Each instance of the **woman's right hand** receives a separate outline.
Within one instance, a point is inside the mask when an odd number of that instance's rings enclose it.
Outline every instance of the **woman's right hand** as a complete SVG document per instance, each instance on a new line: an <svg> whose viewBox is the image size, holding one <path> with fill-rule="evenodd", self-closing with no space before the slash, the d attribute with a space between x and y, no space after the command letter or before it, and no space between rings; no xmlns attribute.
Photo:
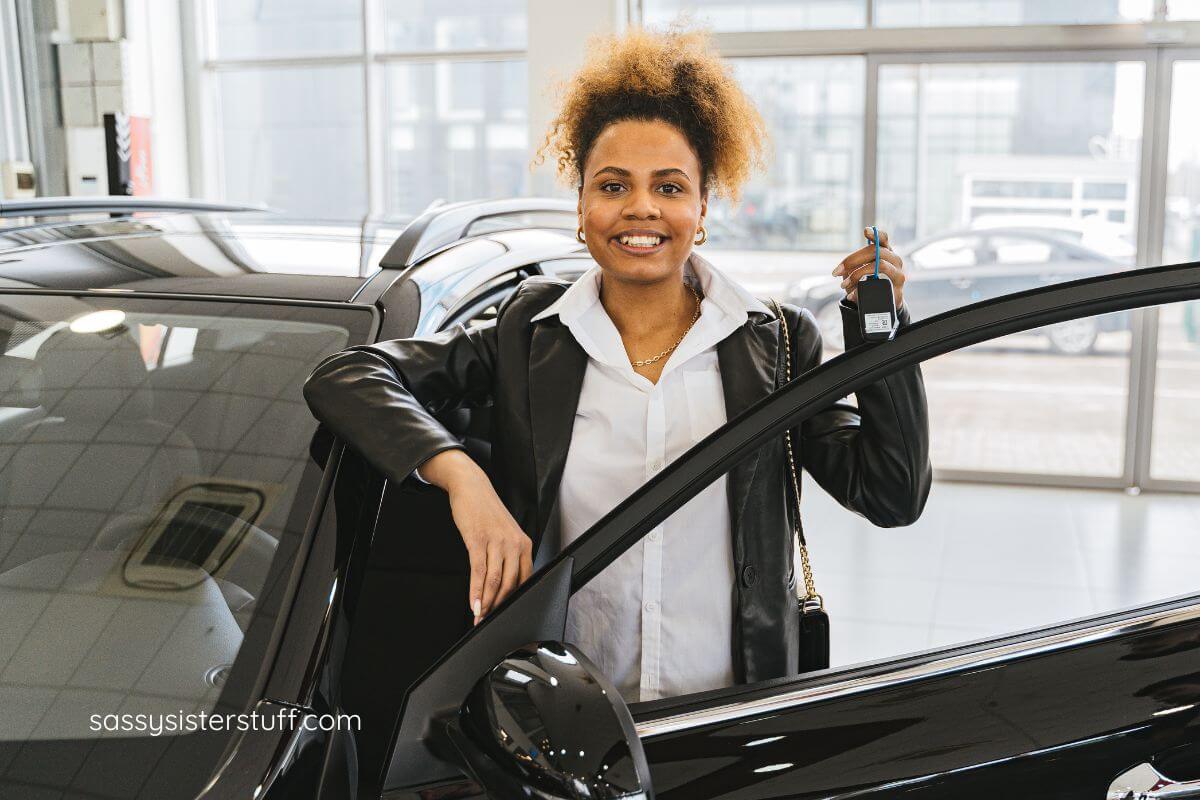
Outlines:
<svg viewBox="0 0 1200 800"><path fill-rule="evenodd" d="M436 454L419 466L422 478L447 490L453 518L468 551L471 569L468 601L476 624L532 574L532 542L516 522L497 494L486 474L462 449L449 449Z"/></svg>

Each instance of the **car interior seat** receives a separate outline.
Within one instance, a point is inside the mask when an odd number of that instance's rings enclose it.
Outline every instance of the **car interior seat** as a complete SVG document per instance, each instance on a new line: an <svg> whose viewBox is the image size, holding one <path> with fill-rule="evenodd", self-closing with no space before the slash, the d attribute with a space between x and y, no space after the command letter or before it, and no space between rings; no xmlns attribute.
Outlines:
<svg viewBox="0 0 1200 800"><path fill-rule="evenodd" d="M49 337L39 348L34 361L42 383L37 416L3 432L1 446L9 452L6 465L0 472L0 538L12 543L0 565L0 572L53 551L94 548L97 533L113 520L138 509L155 508L179 477L196 474L200 463L195 445L185 434L154 417L153 398L145 383L147 372L135 341L125 331L112 338L62 329Z"/></svg>

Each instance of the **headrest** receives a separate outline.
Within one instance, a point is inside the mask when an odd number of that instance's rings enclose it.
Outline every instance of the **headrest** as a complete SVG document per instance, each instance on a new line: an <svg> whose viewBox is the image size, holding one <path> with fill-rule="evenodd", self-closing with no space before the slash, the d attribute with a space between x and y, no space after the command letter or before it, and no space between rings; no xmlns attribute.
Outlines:
<svg viewBox="0 0 1200 800"><path fill-rule="evenodd" d="M5 355L0 357L0 407L15 407L34 408L40 404L44 385L44 376L40 367L36 362L23 358Z"/></svg>
<svg viewBox="0 0 1200 800"><path fill-rule="evenodd" d="M64 328L52 335L38 350L37 359L44 376L43 404L51 414L69 419L76 418L144 418L151 416L150 392L144 385L148 374L136 343L127 332L111 335L79 333Z"/></svg>

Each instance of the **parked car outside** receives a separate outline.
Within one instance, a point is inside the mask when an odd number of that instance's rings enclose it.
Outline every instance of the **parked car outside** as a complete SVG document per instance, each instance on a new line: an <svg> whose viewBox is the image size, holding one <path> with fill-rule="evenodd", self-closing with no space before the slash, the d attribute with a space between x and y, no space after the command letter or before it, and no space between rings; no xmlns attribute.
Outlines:
<svg viewBox="0 0 1200 800"><path fill-rule="evenodd" d="M946 233L895 249L904 258L906 277L903 299L915 318L932 316L959 307L1034 288L1129 269L1127 264L1069 241L1049 230L1033 228L994 228L982 230L965 229ZM841 320L837 305L842 293L838 279L831 276L810 276L793 282L786 291L789 301L812 311L819 323L828 348L838 351L842 348ZM1116 314L1054 325L1041 332L1052 351L1079 356L1092 351L1101 333L1128 329L1128 315Z"/></svg>

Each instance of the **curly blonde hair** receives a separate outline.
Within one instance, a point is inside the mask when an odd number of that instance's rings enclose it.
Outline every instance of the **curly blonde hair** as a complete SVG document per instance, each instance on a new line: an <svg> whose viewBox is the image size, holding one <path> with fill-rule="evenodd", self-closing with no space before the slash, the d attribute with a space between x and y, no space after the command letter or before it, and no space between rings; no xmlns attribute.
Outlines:
<svg viewBox="0 0 1200 800"><path fill-rule="evenodd" d="M560 108L534 158L533 165L542 164L547 154L556 160L558 177L579 188L582 184L583 165L598 135L607 125L625 119L657 119L673 125L684 134L698 155L702 170L701 186L737 203L753 168L765 168L764 151L771 146L762 116L734 78L732 68L711 50L708 30L685 30L677 23L661 33L635 26L620 36L600 35L589 38L585 63L570 80L556 84L562 97Z"/></svg>

